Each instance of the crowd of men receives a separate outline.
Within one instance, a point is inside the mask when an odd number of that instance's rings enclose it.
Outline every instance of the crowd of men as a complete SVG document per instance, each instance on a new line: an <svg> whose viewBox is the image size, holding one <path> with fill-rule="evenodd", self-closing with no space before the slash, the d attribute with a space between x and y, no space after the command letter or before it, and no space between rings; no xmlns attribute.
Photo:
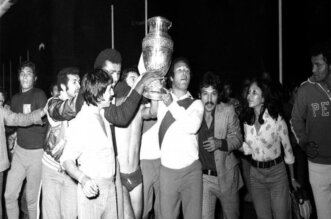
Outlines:
<svg viewBox="0 0 331 219"><path fill-rule="evenodd" d="M247 161L238 158L236 151L241 148L247 136L243 135L238 107L239 101L222 101L221 96L221 82L217 74L210 72L205 73L200 81L199 98L195 99L188 90L192 76L189 61L183 57L174 59L167 75L169 85L159 100L149 100L141 96L144 90L152 81L162 79L157 72L148 72L144 69L129 68L121 71L122 58L119 52L113 49L105 49L96 57L93 70L81 77L78 67L67 67L58 72L56 84L51 88L52 97L47 100L45 93L34 86L37 79L36 66L31 62L24 62L17 72L22 91L13 96L9 107L3 105L0 109L0 172L1 197L4 196L6 217L10 219L18 219L20 213L25 207L28 218L58 219L89 218L149 218L176 219L181 211L183 216L190 219L215 218L216 200L220 201L223 218L238 219L240 215L240 201L239 190L250 181ZM293 132L299 144L308 157L309 180L312 188L318 219L331 218L331 136L328 132L331 128L330 104L331 98L331 61L330 50L320 50L312 55L313 75L299 87L293 108L291 121ZM5 124L7 128L7 137L16 131L17 140L10 147L12 154L9 161L5 133ZM5 102L4 92L0 92L0 102ZM0 218L6 218L1 210ZM23 204L19 205L20 196ZM15 129L8 128L16 125Z"/></svg>

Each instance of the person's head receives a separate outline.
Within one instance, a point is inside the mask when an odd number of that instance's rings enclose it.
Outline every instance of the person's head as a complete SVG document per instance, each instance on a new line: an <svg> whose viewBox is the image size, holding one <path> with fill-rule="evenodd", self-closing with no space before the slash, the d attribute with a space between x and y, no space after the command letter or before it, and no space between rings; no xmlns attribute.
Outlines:
<svg viewBox="0 0 331 219"><path fill-rule="evenodd" d="M94 68L101 68L105 71L112 77L113 81L113 85L115 86L119 79L121 70L121 65L122 59L120 54L117 50L108 48L106 49L101 51L96 58L94 64Z"/></svg>
<svg viewBox="0 0 331 219"><path fill-rule="evenodd" d="M187 91L191 78L191 69L188 61L186 58L180 57L181 58L176 58L172 63L168 76L171 84L171 88L174 90L176 90Z"/></svg>
<svg viewBox="0 0 331 219"><path fill-rule="evenodd" d="M132 68L127 68L122 71L120 81L124 81L126 82L128 86L132 87L139 76L140 75L138 69L134 67L130 67Z"/></svg>
<svg viewBox="0 0 331 219"><path fill-rule="evenodd" d="M271 73L266 71L265 71L261 73L261 79L267 81L268 83L272 83L273 79Z"/></svg>
<svg viewBox="0 0 331 219"><path fill-rule="evenodd" d="M199 95L204 106L205 112L210 112L214 110L218 102L220 85L220 79L217 75L212 72L206 72L203 76L200 85L200 93Z"/></svg>
<svg viewBox="0 0 331 219"><path fill-rule="evenodd" d="M100 68L97 68L92 71L84 75L83 84L82 86L83 90L83 95L84 99L87 104L88 105L92 105L91 104L98 107L105 107L109 105L112 98L114 94L113 89L113 80L112 78L107 72Z"/></svg>
<svg viewBox="0 0 331 219"><path fill-rule="evenodd" d="M282 104L277 93L273 89L276 87L269 83L271 82L259 78L257 79L253 79L250 84L248 91L247 97L247 101L244 106L244 110L246 114L244 120L249 124L254 124L255 119L256 115L260 124L264 123L262 116L267 108L268 112L273 119L277 119L277 118L281 113L281 108Z"/></svg>
<svg viewBox="0 0 331 219"><path fill-rule="evenodd" d="M248 92L249 87L251 82L249 78L245 78L242 82L241 87L241 92L240 96L241 100L246 100L246 99Z"/></svg>
<svg viewBox="0 0 331 219"><path fill-rule="evenodd" d="M331 47L327 44L325 45L317 45L313 47L312 52L311 60L312 64L312 70L313 76L316 82L322 82L326 80L330 74L331 70Z"/></svg>
<svg viewBox="0 0 331 219"><path fill-rule="evenodd" d="M0 107L1 107L5 106L6 100L6 91L2 88L0 88Z"/></svg>
<svg viewBox="0 0 331 219"><path fill-rule="evenodd" d="M49 91L51 95L51 97L57 97L61 94L60 93L57 83L52 83L49 89Z"/></svg>
<svg viewBox="0 0 331 219"><path fill-rule="evenodd" d="M35 83L37 79L37 76L36 67L34 63L29 61L25 61L19 66L18 71L18 76L22 92L25 92L33 88Z"/></svg>
<svg viewBox="0 0 331 219"><path fill-rule="evenodd" d="M57 76L57 83L60 93L63 93L69 98L76 96L79 92L80 86L80 82L79 69L75 67L67 67L60 70Z"/></svg>

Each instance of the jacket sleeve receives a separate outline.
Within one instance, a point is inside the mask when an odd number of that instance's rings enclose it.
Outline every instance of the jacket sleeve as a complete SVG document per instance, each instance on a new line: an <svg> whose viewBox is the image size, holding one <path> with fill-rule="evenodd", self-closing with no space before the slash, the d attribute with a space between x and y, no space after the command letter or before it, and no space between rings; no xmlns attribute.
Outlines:
<svg viewBox="0 0 331 219"><path fill-rule="evenodd" d="M36 124L42 125L43 123L41 120L41 109L35 110L29 114L15 113L7 109L2 108L1 110L5 111L4 112L4 119L5 125L10 126L27 126L31 125Z"/></svg>
<svg viewBox="0 0 331 219"><path fill-rule="evenodd" d="M105 110L104 115L108 122L115 126L122 127L126 127L130 122L136 113L141 99L141 95L137 92L134 89L130 94L123 103L117 106L112 104L109 107L105 108Z"/></svg>
<svg viewBox="0 0 331 219"><path fill-rule="evenodd" d="M77 95L76 97L65 100L62 100L58 98L51 98L48 102L48 113L51 118L56 121L67 121L73 119L76 115L76 105Z"/></svg>
<svg viewBox="0 0 331 219"><path fill-rule="evenodd" d="M242 146L242 136L241 132L240 123L237 114L236 114L233 106L230 106L228 109L228 114L227 133L226 139L228 150L228 152L230 152L239 148Z"/></svg>
<svg viewBox="0 0 331 219"><path fill-rule="evenodd" d="M298 92L297 97L296 97L292 111L292 117L290 122L291 124L291 128L298 143L301 146L308 142L308 139L306 131L306 126L307 110L307 106L305 94L303 89L299 89Z"/></svg>

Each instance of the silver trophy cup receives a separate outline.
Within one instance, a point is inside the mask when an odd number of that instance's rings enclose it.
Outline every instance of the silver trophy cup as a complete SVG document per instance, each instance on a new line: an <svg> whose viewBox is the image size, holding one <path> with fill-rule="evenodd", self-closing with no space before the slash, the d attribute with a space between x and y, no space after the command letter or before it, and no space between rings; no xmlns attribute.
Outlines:
<svg viewBox="0 0 331 219"><path fill-rule="evenodd" d="M172 23L168 20L162 17L153 17L148 20L148 27L149 31L145 38L144 38L142 42L143 60L145 68L149 72L154 72L159 75L163 77L166 75L170 67L173 50L173 42L167 31L171 27ZM148 85L143 92L143 96L149 99L157 100L161 99L162 95L166 93L165 89L163 88L164 84L164 80L155 80Z"/></svg>

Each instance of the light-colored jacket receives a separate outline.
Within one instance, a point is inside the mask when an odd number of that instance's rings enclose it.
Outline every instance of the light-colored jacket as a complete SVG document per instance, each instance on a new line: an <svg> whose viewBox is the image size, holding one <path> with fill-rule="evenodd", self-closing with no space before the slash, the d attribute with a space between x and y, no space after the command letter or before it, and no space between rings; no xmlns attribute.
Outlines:
<svg viewBox="0 0 331 219"><path fill-rule="evenodd" d="M243 185L243 181L241 175L239 167L239 161L232 152L241 147L242 143L242 137L239 120L236 114L233 106L225 103L221 103L216 106L215 114L214 129L214 137L227 140L228 152L217 150L214 153L219 185L221 192L235 192L239 190Z"/></svg>
<svg viewBox="0 0 331 219"><path fill-rule="evenodd" d="M0 172L4 171L10 166L9 162L7 149L6 142L5 129L5 125L8 126L28 126L34 124L42 124L41 117L41 110L36 110L28 114L15 113L9 110L2 107L0 107Z"/></svg>

